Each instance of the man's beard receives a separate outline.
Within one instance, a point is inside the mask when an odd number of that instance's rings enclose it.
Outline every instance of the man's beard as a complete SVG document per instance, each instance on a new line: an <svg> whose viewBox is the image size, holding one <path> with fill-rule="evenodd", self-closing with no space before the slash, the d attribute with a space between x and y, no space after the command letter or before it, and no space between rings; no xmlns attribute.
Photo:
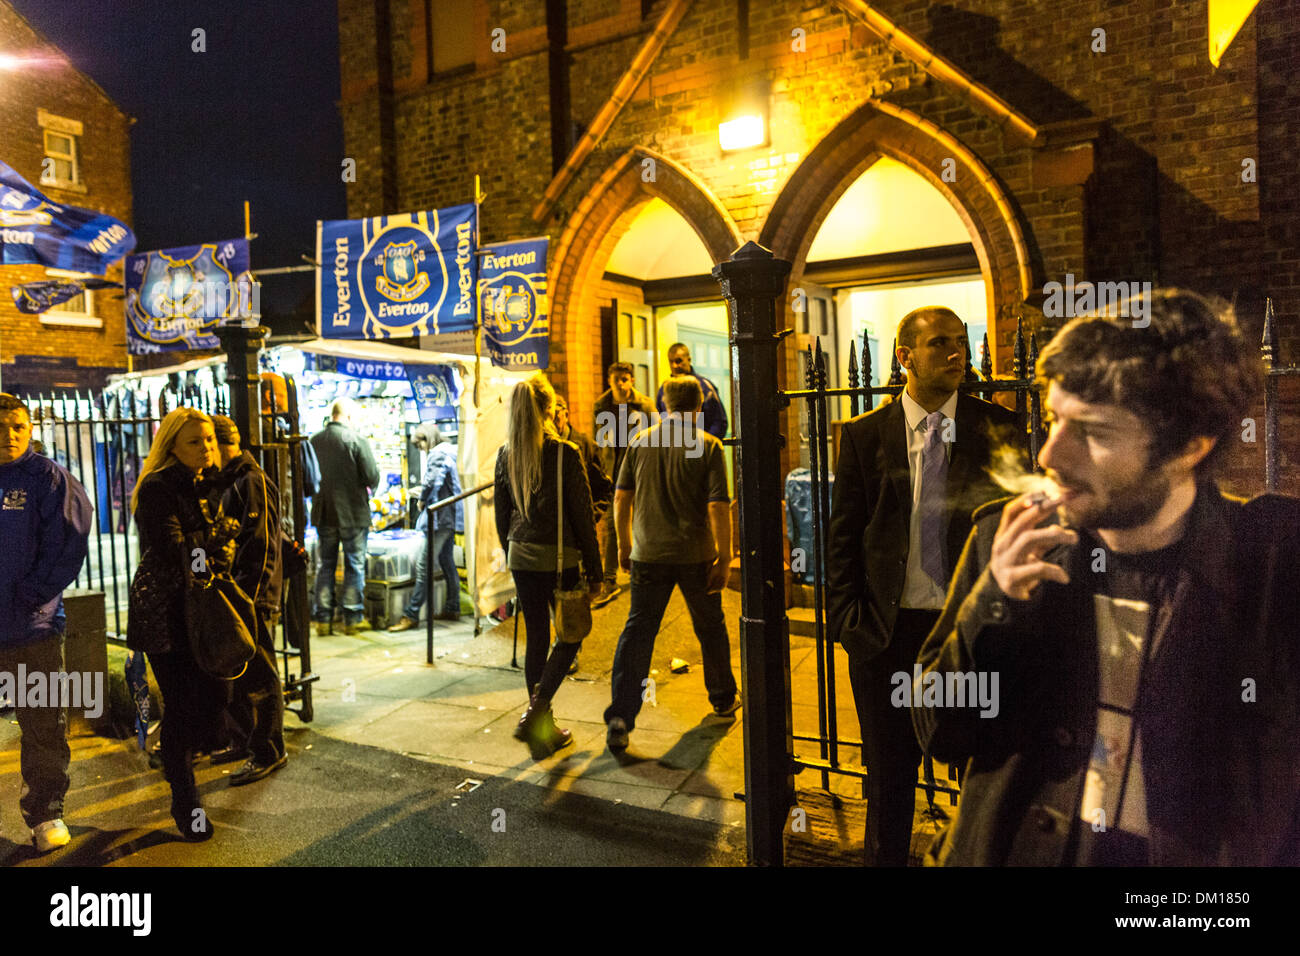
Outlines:
<svg viewBox="0 0 1300 956"><path fill-rule="evenodd" d="M1129 484L1109 490L1103 502L1091 505L1081 510L1074 510L1067 504L1061 506L1064 516L1072 527L1094 530L1125 530L1141 526L1154 518L1169 496L1171 488L1170 481L1161 469L1140 476ZM1095 488L1090 488L1087 493L1090 498L1096 499Z"/></svg>

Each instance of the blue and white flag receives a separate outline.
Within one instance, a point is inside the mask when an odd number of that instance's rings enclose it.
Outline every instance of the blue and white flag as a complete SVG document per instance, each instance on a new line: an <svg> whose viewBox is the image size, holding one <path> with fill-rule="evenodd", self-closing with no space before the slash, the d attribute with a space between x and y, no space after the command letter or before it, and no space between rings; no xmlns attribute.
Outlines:
<svg viewBox="0 0 1300 956"><path fill-rule="evenodd" d="M19 311L26 314L38 314L46 312L63 303L83 294L88 289L115 288L122 289L122 284L109 280L92 278L77 280L40 280L11 287L11 294Z"/></svg>
<svg viewBox="0 0 1300 956"><path fill-rule="evenodd" d="M435 421L443 422L442 432L454 432L457 428L450 426L450 422L458 419L457 408L461 392L460 376L453 366L445 365L405 363L419 417L422 422Z"/></svg>
<svg viewBox="0 0 1300 956"><path fill-rule="evenodd" d="M474 329L477 226L477 206L469 204L434 211L358 220L318 222L317 238L317 290L319 331L324 338L379 339L462 332Z"/></svg>
<svg viewBox="0 0 1300 956"><path fill-rule="evenodd" d="M134 355L172 351L219 348L215 328L223 320L258 316L258 288L251 278L249 241L243 238L150 252L128 257L125 271L127 350Z"/></svg>
<svg viewBox="0 0 1300 956"><path fill-rule="evenodd" d="M130 228L116 218L96 211L54 203L7 165L0 161L0 264L40 264L48 267L99 275L134 248L136 239Z"/></svg>
<svg viewBox="0 0 1300 956"><path fill-rule="evenodd" d="M485 246L480 257L478 290L487 354L495 366L518 370L545 370L549 363L549 314L547 288L547 260L549 239L543 238L504 242Z"/></svg>

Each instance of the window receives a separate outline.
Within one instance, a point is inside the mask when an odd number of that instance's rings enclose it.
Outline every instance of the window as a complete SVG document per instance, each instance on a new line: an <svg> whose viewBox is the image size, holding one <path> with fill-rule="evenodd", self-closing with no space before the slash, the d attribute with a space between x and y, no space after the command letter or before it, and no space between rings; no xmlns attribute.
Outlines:
<svg viewBox="0 0 1300 956"><path fill-rule="evenodd" d="M432 0L426 8L431 34L432 73L439 74L474 64L474 0Z"/></svg>
<svg viewBox="0 0 1300 956"><path fill-rule="evenodd" d="M41 324L48 325L94 328L103 328L103 320L94 315L94 291L85 289L80 295L53 307L40 316ZM46 269L46 278L53 280L91 278L90 274L56 269Z"/></svg>
<svg viewBox="0 0 1300 956"><path fill-rule="evenodd" d="M51 114L42 109L38 111L38 124L42 129L44 155L40 180L41 185L84 192L86 188L81 178L80 161L80 138L83 134L83 123Z"/></svg>

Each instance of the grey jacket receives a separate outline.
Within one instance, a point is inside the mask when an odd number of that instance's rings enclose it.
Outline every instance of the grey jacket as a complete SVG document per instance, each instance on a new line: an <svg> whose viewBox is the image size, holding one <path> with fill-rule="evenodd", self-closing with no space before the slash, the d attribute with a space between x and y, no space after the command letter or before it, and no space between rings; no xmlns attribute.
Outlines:
<svg viewBox="0 0 1300 956"><path fill-rule="evenodd" d="M338 422L330 422L324 429L313 436L310 441L319 461L322 486L312 502L311 522L318 527L353 528L370 527L372 518L369 502L370 490L379 487L380 474L368 442L351 429Z"/></svg>

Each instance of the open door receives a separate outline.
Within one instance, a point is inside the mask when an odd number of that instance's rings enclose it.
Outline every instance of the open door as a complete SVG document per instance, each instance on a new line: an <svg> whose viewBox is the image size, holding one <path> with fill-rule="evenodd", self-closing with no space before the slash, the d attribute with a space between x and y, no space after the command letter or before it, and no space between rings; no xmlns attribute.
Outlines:
<svg viewBox="0 0 1300 956"><path fill-rule="evenodd" d="M614 305L617 327L618 361L628 362L633 368L633 384L638 391L648 396L652 403L657 389L656 374L656 343L653 310L646 305L625 300L615 300Z"/></svg>

